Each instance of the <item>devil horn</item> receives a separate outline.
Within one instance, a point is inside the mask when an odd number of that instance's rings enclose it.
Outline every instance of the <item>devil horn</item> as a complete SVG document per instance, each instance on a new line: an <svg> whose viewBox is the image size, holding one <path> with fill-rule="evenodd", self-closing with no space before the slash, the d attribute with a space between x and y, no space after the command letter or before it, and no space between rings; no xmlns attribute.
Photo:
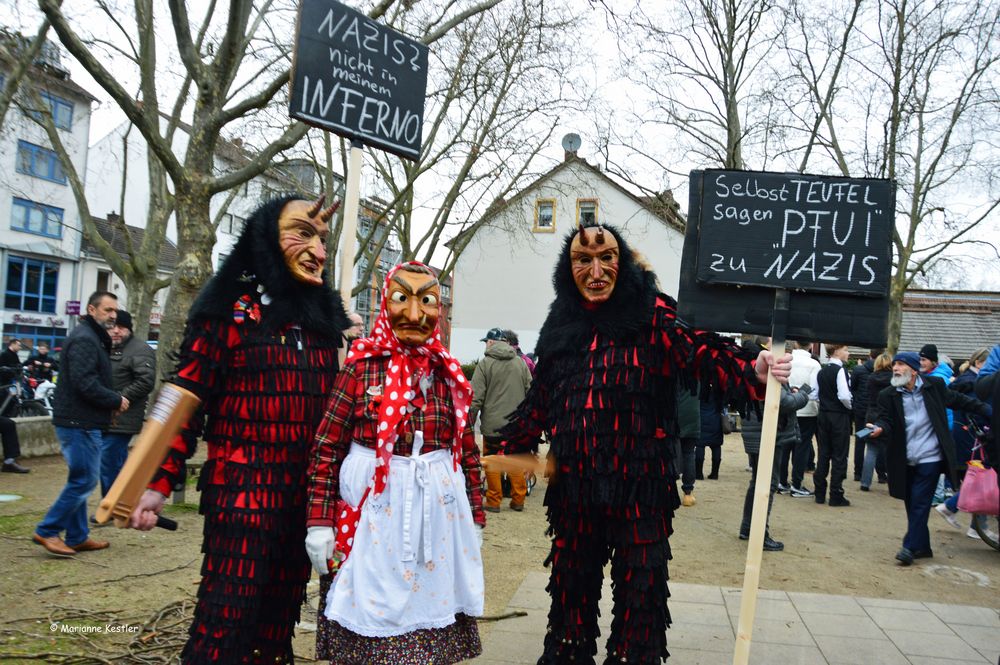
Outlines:
<svg viewBox="0 0 1000 665"><path fill-rule="evenodd" d="M580 242L583 247L589 245L589 239L587 235L586 230L582 223L579 223L579 228Z"/></svg>
<svg viewBox="0 0 1000 665"><path fill-rule="evenodd" d="M341 201L336 201L330 206L323 210L320 214L320 219L325 222L330 220L335 212L338 210L341 204Z"/></svg>
<svg viewBox="0 0 1000 665"><path fill-rule="evenodd" d="M597 244L604 244L605 240L604 229L599 223L597 227L596 240Z"/></svg>
<svg viewBox="0 0 1000 665"><path fill-rule="evenodd" d="M320 211L325 200L326 194L321 194L317 200L313 204L311 208L309 209L308 214L309 217L315 217Z"/></svg>

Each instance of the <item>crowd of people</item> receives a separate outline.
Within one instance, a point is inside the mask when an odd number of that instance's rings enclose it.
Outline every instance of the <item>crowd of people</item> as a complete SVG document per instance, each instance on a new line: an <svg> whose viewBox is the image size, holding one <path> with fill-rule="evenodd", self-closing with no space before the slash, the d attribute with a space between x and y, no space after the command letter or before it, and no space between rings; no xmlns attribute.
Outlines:
<svg viewBox="0 0 1000 665"><path fill-rule="evenodd" d="M209 449L199 482L204 557L193 622L180 660L185 663L293 663L292 635L313 569L321 577L316 656L340 664L455 663L481 654L478 626L485 595L481 546L488 513L501 513L506 474L512 512L524 512L529 484L524 465L540 465L541 444L547 444L545 512L551 538L548 624L540 663L597 663L598 601L608 563L614 591L606 662L654 664L667 657L670 543L676 509L696 507L695 483L719 478L723 441L738 419L750 477L737 536L749 538L755 479L761 468L761 413L768 375L778 380L782 390L771 491L841 509L851 506L845 485L852 437L854 480L867 492L875 478L906 503L908 525L897 559L902 566L932 555L926 523L940 475L957 491L962 463L972 454L968 438L953 437L945 408L955 410L954 426L993 414L972 392L991 399L998 387L984 377L1000 370L1000 348L975 354L952 383L934 346L890 356L877 350L851 370L847 346L826 344L823 364L804 341L788 354L763 337L736 341L687 326L641 256L613 226L581 227L567 235L554 270L555 297L534 346L537 358L522 352L515 331L493 327L483 336L484 352L470 378L440 340L441 287L433 270L416 261L399 264L384 277L378 314L368 329L358 313L347 313L323 270L333 206L288 195L265 203L251 215L235 247L192 306L172 383L196 395L201 405L177 435L130 519L132 528L151 530L201 439ZM137 429L156 373L152 354L131 335L131 318L108 292L96 292L62 352L53 420L70 473L66 485L32 537L49 552L64 557L109 546L90 537L86 505L99 480L106 492ZM767 525L764 550L783 550ZM953 502L937 510L947 520L956 520Z"/></svg>

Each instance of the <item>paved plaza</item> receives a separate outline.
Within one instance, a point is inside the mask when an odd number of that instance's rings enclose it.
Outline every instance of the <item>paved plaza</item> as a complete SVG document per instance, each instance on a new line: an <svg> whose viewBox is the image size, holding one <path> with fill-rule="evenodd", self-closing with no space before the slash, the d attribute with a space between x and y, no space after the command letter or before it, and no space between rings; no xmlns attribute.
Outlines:
<svg viewBox="0 0 1000 665"><path fill-rule="evenodd" d="M1000 665L1000 610L993 608L793 592L762 590L759 595L752 642L750 664L766 665ZM669 665L732 665L741 591L737 589L670 582L670 607L673 623L668 632ZM549 601L546 572L531 572L511 599L508 609L527 611L527 616L498 621L484 637L484 655L473 662L479 665L534 664L540 655ZM611 587L606 580L601 605L599 655L603 656L603 648L611 620Z"/></svg>

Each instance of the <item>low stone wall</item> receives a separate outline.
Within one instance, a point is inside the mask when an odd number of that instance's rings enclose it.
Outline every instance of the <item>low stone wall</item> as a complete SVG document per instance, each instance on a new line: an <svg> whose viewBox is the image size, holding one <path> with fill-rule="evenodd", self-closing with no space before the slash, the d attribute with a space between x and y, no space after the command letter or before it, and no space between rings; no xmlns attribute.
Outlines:
<svg viewBox="0 0 1000 665"><path fill-rule="evenodd" d="M60 446L56 436L51 416L36 416L32 417L22 417L13 419L17 426L22 458L27 458L61 454Z"/></svg>

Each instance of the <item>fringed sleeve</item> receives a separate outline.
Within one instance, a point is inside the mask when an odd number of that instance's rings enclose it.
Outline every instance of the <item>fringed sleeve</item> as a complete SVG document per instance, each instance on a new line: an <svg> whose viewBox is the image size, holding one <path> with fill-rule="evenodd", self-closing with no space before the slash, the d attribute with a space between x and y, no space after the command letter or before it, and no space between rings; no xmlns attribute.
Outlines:
<svg viewBox="0 0 1000 665"><path fill-rule="evenodd" d="M174 439L166 457L148 487L167 496L182 477L186 462L194 453L204 428L207 406L212 400L220 384L220 378L226 367L230 349L238 342L239 336L232 323L210 320L201 320L197 322L189 321L181 347L176 373L171 382L194 393L201 401L199 408Z"/></svg>
<svg viewBox="0 0 1000 665"><path fill-rule="evenodd" d="M530 452L537 453L541 434L549 430L548 421L549 399L548 382L544 376L545 365L544 360L523 401L511 415L508 423L498 433L504 440L502 454L516 454Z"/></svg>
<svg viewBox="0 0 1000 665"><path fill-rule="evenodd" d="M664 373L669 376L673 367L679 371L678 379L681 386L691 389L700 384L700 399L705 402L712 398L719 404L742 404L763 399L763 387L757 379L755 368L756 357L730 340L712 332L692 329L676 316L676 303L671 297L660 294L657 299L654 316L654 330L658 333L667 352L664 358Z"/></svg>
<svg viewBox="0 0 1000 665"><path fill-rule="evenodd" d="M326 410L315 435L308 473L309 485L307 511L307 526L335 526L335 510L339 492L339 475L341 465L348 452L353 429L354 417L358 388L356 364L346 364L337 376L327 404Z"/></svg>

